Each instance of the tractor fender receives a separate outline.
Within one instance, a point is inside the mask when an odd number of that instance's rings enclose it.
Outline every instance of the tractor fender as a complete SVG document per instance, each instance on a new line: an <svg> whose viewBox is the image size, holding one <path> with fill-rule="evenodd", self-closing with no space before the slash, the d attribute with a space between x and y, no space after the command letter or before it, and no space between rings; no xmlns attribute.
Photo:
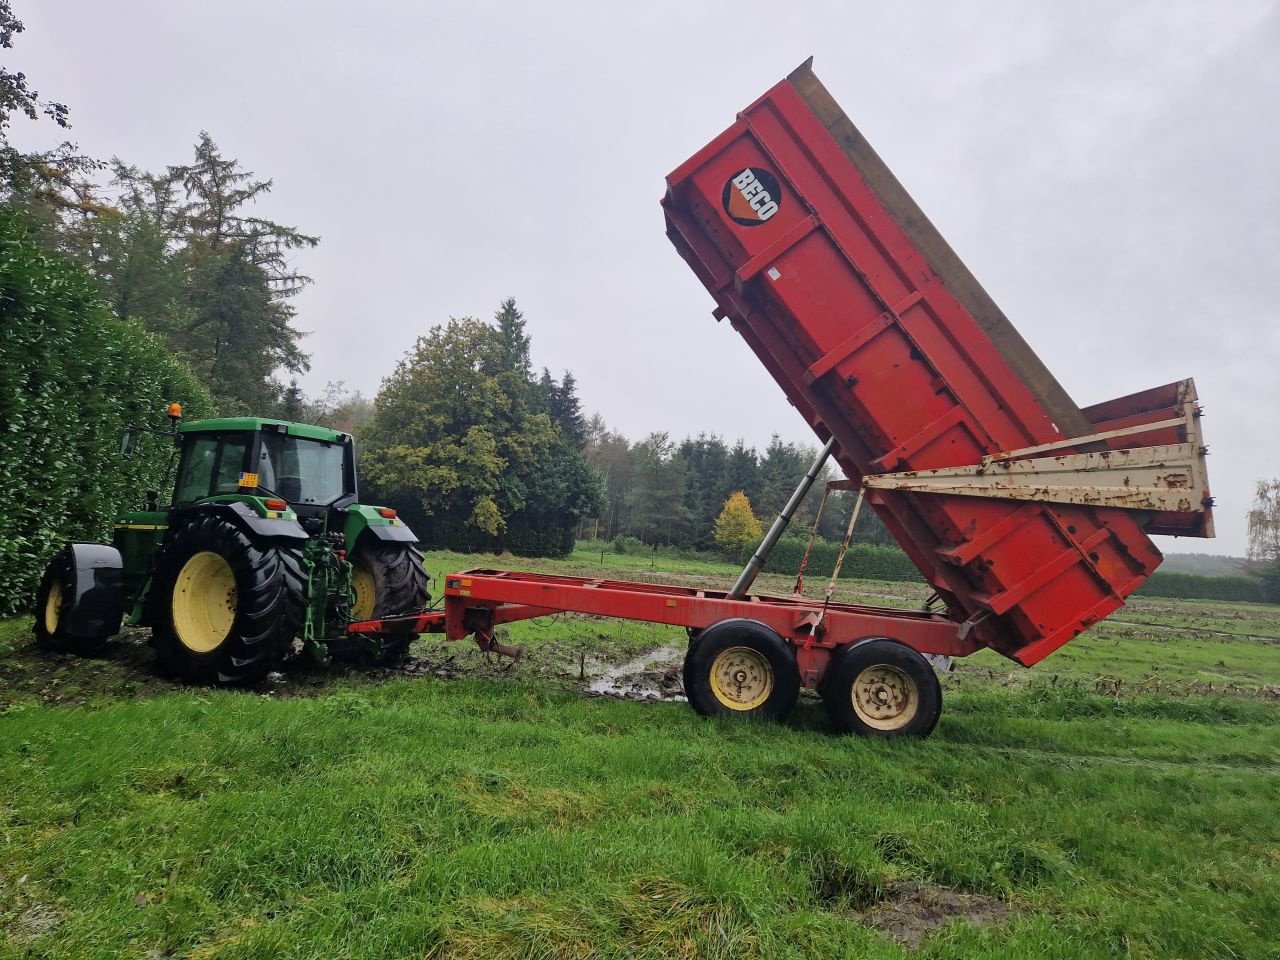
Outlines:
<svg viewBox="0 0 1280 960"><path fill-rule="evenodd" d="M349 551L367 537L371 537L380 541L407 542L417 543L418 539L409 526L397 519L384 517L379 513L380 508L368 505L354 504L347 507L344 525L344 540Z"/></svg>
<svg viewBox="0 0 1280 960"><path fill-rule="evenodd" d="M60 630L72 636L94 638L110 636L119 632L124 612L123 577L123 561L120 552L113 546L87 543L71 543L66 547L71 563L70 597L66 603L59 626Z"/></svg>
<svg viewBox="0 0 1280 960"><path fill-rule="evenodd" d="M364 532L368 535L382 541L418 542L418 538L407 525L402 524L396 525L370 525L366 527Z"/></svg>
<svg viewBox="0 0 1280 960"><path fill-rule="evenodd" d="M260 538L279 538L303 541L308 540L308 534L296 520L263 518L244 502L231 501L229 502L207 502L183 509L174 511L171 527L187 516L208 513L214 513L226 517L248 533Z"/></svg>

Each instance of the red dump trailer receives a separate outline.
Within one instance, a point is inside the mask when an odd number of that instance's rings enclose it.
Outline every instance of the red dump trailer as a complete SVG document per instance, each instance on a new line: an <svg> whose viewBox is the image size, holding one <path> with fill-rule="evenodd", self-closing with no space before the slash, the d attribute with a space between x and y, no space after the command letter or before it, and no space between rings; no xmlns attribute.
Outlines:
<svg viewBox="0 0 1280 960"><path fill-rule="evenodd" d="M416 617L357 624L355 632L444 631L453 639L472 634L487 648L499 623L566 610L681 625L691 632L684 686L699 711L785 716L801 686L819 689L838 729L883 735L928 734L941 707L936 677L921 653L961 655L987 646L1029 667L1119 607L1162 561L1148 534L1213 536L1195 385L1188 379L1082 409L1061 387L845 115L806 63L739 114L732 125L669 175L663 205L669 239L712 295L716 319L728 319L935 590L935 608L919 613L808 600L496 571L473 571L447 577L444 610Z"/></svg>

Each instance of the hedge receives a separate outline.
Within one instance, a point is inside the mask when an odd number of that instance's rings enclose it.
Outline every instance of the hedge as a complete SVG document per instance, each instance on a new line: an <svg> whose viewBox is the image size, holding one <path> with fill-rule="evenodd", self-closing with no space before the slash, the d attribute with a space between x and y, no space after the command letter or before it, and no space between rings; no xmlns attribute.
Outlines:
<svg viewBox="0 0 1280 960"><path fill-rule="evenodd" d="M850 545L840 572L841 579L860 579L922 582L922 577L915 566L900 548L884 545L854 543ZM793 574L798 570L809 538L784 537L775 547L764 566L767 572ZM839 551L839 544L819 539L814 543L805 576L831 577ZM760 544L756 543L743 552L747 558Z"/></svg>
<svg viewBox="0 0 1280 960"><path fill-rule="evenodd" d="M119 455L122 428L132 425L165 427L168 402L181 401L190 416L205 416L213 409L208 394L188 370L136 324L116 319L98 297L92 281L79 267L41 247L14 212L0 210L0 391L0 472L8 486L0 503L0 615L29 607L48 557L66 540L108 540L113 520L121 510L140 506L145 490L160 488L174 447L160 438L145 437L135 458L124 460Z"/></svg>
<svg viewBox="0 0 1280 960"><path fill-rule="evenodd" d="M1210 576L1171 572L1156 572L1134 593L1138 596L1189 599L1205 599L1231 601L1267 602L1268 598L1261 580L1246 576Z"/></svg>

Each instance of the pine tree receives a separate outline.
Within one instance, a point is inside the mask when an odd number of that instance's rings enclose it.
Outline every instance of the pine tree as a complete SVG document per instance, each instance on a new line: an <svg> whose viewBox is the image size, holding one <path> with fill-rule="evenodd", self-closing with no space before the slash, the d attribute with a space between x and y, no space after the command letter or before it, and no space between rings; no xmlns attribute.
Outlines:
<svg viewBox="0 0 1280 960"><path fill-rule="evenodd" d="M530 339L525 330L524 314L517 308L515 299L509 297L503 300L495 314L495 318L501 346L501 363L503 367L514 372L525 382L531 381L532 375L530 352Z"/></svg>
<svg viewBox="0 0 1280 960"><path fill-rule="evenodd" d="M277 404L281 391L274 372L305 373L310 361L298 344L303 334L291 325L296 312L287 301L312 281L290 265L289 252L318 244L316 237L244 212L244 207L271 192L272 180L257 180L234 159L224 158L207 132L201 132L192 164L169 167L165 177L150 177L122 167L116 171L122 186L148 197L157 223L165 223L172 239L172 265L183 279L182 291L159 331L202 377L225 412L264 412Z"/></svg>
<svg viewBox="0 0 1280 960"><path fill-rule="evenodd" d="M193 164L169 167L169 176L185 188L187 199L183 217L188 247L196 251L217 254L233 248L243 250L252 264L266 276L274 300L283 300L295 295L313 281L292 267L288 254L295 249L316 247L320 239L262 218L242 215L241 208L266 196L273 187L273 180L254 180L252 172L243 170L237 160L224 158L209 134L203 130L195 147L195 158Z"/></svg>
<svg viewBox="0 0 1280 960"><path fill-rule="evenodd" d="M306 417L306 405L304 397L296 379L291 380L282 397L280 408L280 415L282 419L294 422L302 422Z"/></svg>
<svg viewBox="0 0 1280 960"><path fill-rule="evenodd" d="M666 433L654 433L631 448L631 486L628 496L631 530L648 544L681 542L685 534L689 515L683 501L686 475L684 463L674 456L674 447Z"/></svg>
<svg viewBox="0 0 1280 960"><path fill-rule="evenodd" d="M549 407L552 418L560 428L567 442L575 449L581 450L585 447L587 438L586 424L581 412L580 404L576 392L576 381L571 371L566 370L559 384L552 383L549 395Z"/></svg>

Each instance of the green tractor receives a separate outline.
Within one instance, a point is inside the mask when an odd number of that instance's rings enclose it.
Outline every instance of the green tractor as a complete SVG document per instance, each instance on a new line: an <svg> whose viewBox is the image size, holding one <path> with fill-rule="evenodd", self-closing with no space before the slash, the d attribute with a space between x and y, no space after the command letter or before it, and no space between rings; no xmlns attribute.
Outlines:
<svg viewBox="0 0 1280 960"><path fill-rule="evenodd" d="M224 418L182 423L180 406L170 407L171 433L178 448L178 466L171 506L158 505L159 494L149 491L144 509L126 514L115 524L113 545L70 543L52 558L38 590L34 630L38 642L47 649L84 654L100 649L125 623L149 628L158 660L165 670L191 682L234 684L253 682L305 650L325 664L334 656L384 665L402 659L412 638L401 635L361 639L347 636L346 623L420 611L428 604L427 579L416 537L391 509L359 504L354 443L349 434L309 425L256 418ZM127 456L137 444L139 431L128 432L121 449Z"/></svg>

